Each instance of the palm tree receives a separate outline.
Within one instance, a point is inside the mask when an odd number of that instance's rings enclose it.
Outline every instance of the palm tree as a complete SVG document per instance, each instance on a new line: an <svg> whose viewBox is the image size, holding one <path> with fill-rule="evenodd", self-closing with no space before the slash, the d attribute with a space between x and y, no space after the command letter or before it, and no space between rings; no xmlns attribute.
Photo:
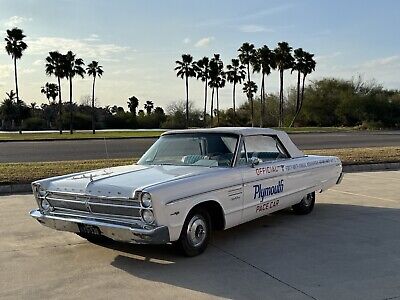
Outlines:
<svg viewBox="0 0 400 300"><path fill-rule="evenodd" d="M45 71L48 76L54 75L57 79L58 83L59 108L59 131L61 135L62 133L62 104L61 83L61 79L65 78L66 76L65 59L65 55L63 55L57 51L52 51L54 52L49 52L49 56L46 59Z"/></svg>
<svg viewBox="0 0 400 300"><path fill-rule="evenodd" d="M227 68L226 77L227 81L233 84L233 109L234 115L236 118L236 102L235 98L236 90L236 84L240 83L244 80L246 75L245 66L241 64L240 65L239 59L233 59L231 60L232 64L228 65L227 64Z"/></svg>
<svg viewBox="0 0 400 300"><path fill-rule="evenodd" d="M50 104L50 98L53 99L53 103L58 95L58 88L57 84L47 82L41 89L41 93L44 94L49 102Z"/></svg>
<svg viewBox="0 0 400 300"><path fill-rule="evenodd" d="M294 62L294 58L291 54L292 49L287 42L280 42L277 47L274 51L276 64L278 69L280 73L280 92L279 97L280 101L279 108L279 124L278 124L281 128L283 125L283 109L284 97L283 93L284 81L284 70L292 68Z"/></svg>
<svg viewBox="0 0 400 300"><path fill-rule="evenodd" d="M7 96L2 102L0 106L0 116L2 119L2 127L4 126L6 121L11 121L11 127L15 126L14 125L14 119L16 116L16 106L14 102L16 95L15 93L12 89L8 94L6 91L6 96Z"/></svg>
<svg viewBox="0 0 400 300"><path fill-rule="evenodd" d="M297 115L299 110L300 104L300 83L301 75L303 71L305 68L305 64L304 55L305 53L302 48L299 48L294 50L294 57L295 61L292 67L291 73L298 71L297 72L297 89L296 104L296 108L294 117L291 122L289 126L290 127L292 126Z"/></svg>
<svg viewBox="0 0 400 300"><path fill-rule="evenodd" d="M86 73L83 67L84 65L83 59L79 58L76 58L76 56L72 51L68 51L66 55L65 54L66 66L66 78L69 79L69 85L70 93L69 97L70 97L69 101L70 113L70 134L73 134L73 105L72 100L73 96L72 87L72 82L73 78L77 75L81 77L82 78L84 78L84 74Z"/></svg>
<svg viewBox="0 0 400 300"><path fill-rule="evenodd" d="M260 102L261 106L260 121L260 127L264 127L265 105L266 100L265 91L265 76L268 76L271 72L271 70L276 68L275 57L273 52L265 45L258 49L257 52L256 58L253 62L253 68L254 72L261 72L262 76L261 81L261 89Z"/></svg>
<svg viewBox="0 0 400 300"><path fill-rule="evenodd" d="M203 57L203 58L196 62L197 68L197 79L201 79L201 81L205 82L204 102L204 111L203 115L204 123L204 128L206 125L206 117L207 111L206 113L207 107L207 91L209 76L210 78L209 67L210 61L208 57Z"/></svg>
<svg viewBox="0 0 400 300"><path fill-rule="evenodd" d="M148 115L150 115L152 110L154 107L154 103L151 101L146 101L145 105L144 103L144 108L146 111Z"/></svg>
<svg viewBox="0 0 400 300"><path fill-rule="evenodd" d="M253 81L249 81L251 82L245 82L243 87L243 91L246 95L248 99L253 99L254 96L257 92L258 88L255 82ZM253 122L253 118L252 121L252 126L254 125Z"/></svg>
<svg viewBox="0 0 400 300"><path fill-rule="evenodd" d="M6 31L7 33L7 37L5 38L6 44L5 49L8 55L12 57L14 64L15 85L16 91L16 98L18 102L19 100L18 78L17 76L17 59L21 59L24 50L26 50L28 46L27 45L23 40L26 36L23 34L23 30L20 29L15 27L15 28Z"/></svg>
<svg viewBox="0 0 400 300"><path fill-rule="evenodd" d="M216 94L216 107L217 119L217 123L219 126L219 89L224 87L226 82L223 62L220 58L220 54L214 54L214 56L211 60L214 64L213 75L213 79L211 79L215 82L213 84L215 88Z"/></svg>
<svg viewBox="0 0 400 300"><path fill-rule="evenodd" d="M219 57L219 54L214 54L214 57L210 60L209 69L209 74L210 78L208 84L210 88L212 88L211 104L210 113L210 119L211 117L210 125L213 126L214 108L214 98L215 92L219 85L219 78L221 70L220 64L222 63Z"/></svg>
<svg viewBox="0 0 400 300"><path fill-rule="evenodd" d="M249 86L251 81L250 70L250 66L251 64L254 60L256 56L256 51L254 45L255 44L250 44L246 42L246 43L241 44L243 45L238 49L239 53L239 59L241 63L247 67L247 83ZM251 97L252 98L248 98L248 100L251 104L251 123L253 127L254 125L254 113L253 98ZM246 95L253 95L250 93Z"/></svg>
<svg viewBox="0 0 400 300"><path fill-rule="evenodd" d="M87 66L86 71L89 76L93 76L92 95L92 133L95 134L95 85L96 77L102 78L101 77L104 72L102 68L103 68L97 61L93 61Z"/></svg>
<svg viewBox="0 0 400 300"><path fill-rule="evenodd" d="M133 96L132 95L129 99L128 97L128 103L127 101L128 107L130 111L133 115L135 118L136 116L136 110L139 104L139 101L137 97Z"/></svg>
<svg viewBox="0 0 400 300"><path fill-rule="evenodd" d="M188 78L191 77L195 77L196 75L196 67L194 63L193 62L193 57L189 54L183 54L182 57L182 61L176 61L177 66L173 69L178 72L176 73L177 77L179 77L183 79L185 76L186 96L186 128L190 127L189 126L189 85Z"/></svg>
<svg viewBox="0 0 400 300"><path fill-rule="evenodd" d="M304 98L304 94L305 80L307 75L312 73L315 69L316 65L316 61L314 59L314 54L313 54L306 52L304 54L305 65L304 63L304 68L302 71L303 75L302 82L302 87L300 103L297 115L296 116L300 113L303 104Z"/></svg>

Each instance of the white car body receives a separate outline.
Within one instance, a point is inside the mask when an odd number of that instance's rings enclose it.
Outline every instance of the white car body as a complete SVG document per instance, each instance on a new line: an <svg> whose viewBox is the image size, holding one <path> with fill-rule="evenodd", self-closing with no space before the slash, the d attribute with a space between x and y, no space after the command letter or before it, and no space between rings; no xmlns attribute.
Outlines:
<svg viewBox="0 0 400 300"><path fill-rule="evenodd" d="M39 208L29 213L42 224L58 230L78 232L82 229L77 224L93 225L99 228L101 234L113 239L135 243L165 243L177 241L180 237L186 219L192 209L203 203L207 203L218 229L226 229L299 203L304 197L313 192L321 192L340 182L342 175L342 163L337 157L304 155L294 144L285 132L270 129L252 128L215 128L209 129L178 130L166 132L162 136L198 133L233 134L239 137L231 167L186 166L166 165L128 165L39 180L32 184ZM272 136L281 142L289 157L259 163L255 165L250 163L239 165L239 147L251 136ZM146 210L139 198L145 192L151 194L152 210L155 220L154 224L147 224L143 219L142 211ZM43 199L47 199L51 207L47 210L41 206Z"/></svg>

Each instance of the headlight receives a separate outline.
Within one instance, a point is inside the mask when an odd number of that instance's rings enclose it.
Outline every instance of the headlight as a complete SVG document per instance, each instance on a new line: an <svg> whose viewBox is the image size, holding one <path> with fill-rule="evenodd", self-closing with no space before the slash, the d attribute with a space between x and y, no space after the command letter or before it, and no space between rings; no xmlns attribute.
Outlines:
<svg viewBox="0 0 400 300"><path fill-rule="evenodd" d="M143 220L148 224L153 224L155 220L153 212L150 210L144 209L143 211L142 209L141 215Z"/></svg>
<svg viewBox="0 0 400 300"><path fill-rule="evenodd" d="M145 192L143 194L142 192L141 199L141 204L144 208L148 208L152 206L152 204L151 195L149 193Z"/></svg>
<svg viewBox="0 0 400 300"><path fill-rule="evenodd" d="M51 208L51 204L47 201L49 200L44 199L42 200L41 200L40 204L42 209L45 211L49 211Z"/></svg>
<svg viewBox="0 0 400 300"><path fill-rule="evenodd" d="M46 194L46 190L42 187L39 185L37 187L37 192L40 197L44 197Z"/></svg>

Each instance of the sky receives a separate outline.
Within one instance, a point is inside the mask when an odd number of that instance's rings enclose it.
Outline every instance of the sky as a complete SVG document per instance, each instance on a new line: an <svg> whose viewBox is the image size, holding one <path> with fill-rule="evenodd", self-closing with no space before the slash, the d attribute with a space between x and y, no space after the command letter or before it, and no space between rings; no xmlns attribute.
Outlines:
<svg viewBox="0 0 400 300"><path fill-rule="evenodd" d="M96 96L100 105L115 105L127 107L127 99L133 95L139 98L140 106L150 99L158 106L167 107L169 103L185 99L185 82L174 74L175 61L184 53L190 53L196 60L219 52L226 65L237 56L237 50L243 42L249 42L260 48L264 44L273 49L279 41L286 41L294 48L301 48L314 54L317 62L316 71L308 77L308 81L328 77L352 78L360 75L366 80L374 80L387 88L400 89L400 1L394 0L346 0L306 0L298 1L256 0L252 1L220 0L191 1L187 0L113 0L0 0L0 31L5 38L7 29L17 26L25 31L28 47L18 64L20 97L27 102L46 103L46 98L39 91L46 82L56 82L55 78L45 76L44 61L49 51L57 50L63 53L71 50L88 63L95 59L103 66L104 76L96 82ZM4 44L0 53L0 100L9 90L14 89L14 77L12 60L5 51ZM74 79L74 98L77 103L91 93L92 78ZM203 83L192 78L190 82L190 98L199 109L203 106ZM232 86L228 84L220 93L220 107L231 107ZM279 85L278 72L274 72L267 78L266 87L268 92L277 92ZM294 86L297 77L288 70L285 74L285 87ZM66 81L62 84L63 100L67 100L68 86ZM240 104L246 100L245 95L238 89L237 97ZM260 77L255 75L254 79L258 84Z"/></svg>

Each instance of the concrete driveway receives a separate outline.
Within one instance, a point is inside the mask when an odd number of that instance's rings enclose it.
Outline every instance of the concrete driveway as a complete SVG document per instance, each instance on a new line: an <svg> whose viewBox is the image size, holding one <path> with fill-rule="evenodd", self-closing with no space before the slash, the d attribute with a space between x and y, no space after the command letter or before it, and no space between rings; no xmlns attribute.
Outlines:
<svg viewBox="0 0 400 300"><path fill-rule="evenodd" d="M138 246L111 242L98 245L90 243L73 234L54 231L43 227L29 217L27 212L36 205L30 195L0 197L0 299L31 298L71 299L82 298L154 299L209 298L219 297L237 299L389 299L400 298L400 170L391 172L355 173L346 175L341 185L318 196L314 212L307 216L295 216L289 211L280 212L214 235L212 244L203 255L193 258L185 258L178 255L171 246Z"/></svg>

